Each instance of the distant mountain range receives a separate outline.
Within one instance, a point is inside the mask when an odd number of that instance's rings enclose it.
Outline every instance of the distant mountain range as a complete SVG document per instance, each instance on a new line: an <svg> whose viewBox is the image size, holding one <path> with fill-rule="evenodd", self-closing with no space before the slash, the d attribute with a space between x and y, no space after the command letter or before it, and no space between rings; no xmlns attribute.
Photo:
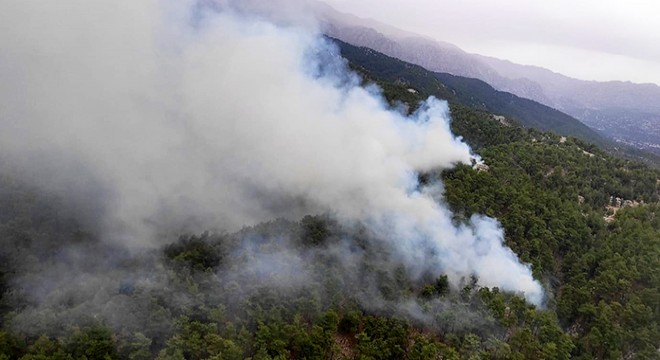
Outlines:
<svg viewBox="0 0 660 360"><path fill-rule="evenodd" d="M454 45L406 32L378 22L341 13L322 3L316 3L313 7L321 20L323 31L329 36L353 45L369 48L395 58L421 66L428 70L482 80L499 90L508 92L524 98L533 100L566 113L615 141L660 154L660 86L653 84L637 84L619 81L601 82L577 80L540 67L520 65L507 61L468 53Z"/></svg>

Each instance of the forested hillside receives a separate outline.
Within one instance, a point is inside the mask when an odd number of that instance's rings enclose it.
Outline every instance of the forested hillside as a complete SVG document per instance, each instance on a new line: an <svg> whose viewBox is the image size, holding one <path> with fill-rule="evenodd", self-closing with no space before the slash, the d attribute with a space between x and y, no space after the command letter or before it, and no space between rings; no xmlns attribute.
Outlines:
<svg viewBox="0 0 660 360"><path fill-rule="evenodd" d="M545 285L548 299L542 308L527 304L521 295L479 286L477 278L465 278L459 287L451 286L446 276L413 278L387 245L369 240L377 235L363 227L342 225L329 214L310 214L298 220L277 219L233 233L215 232L184 235L176 242L158 249L133 253L101 243L68 199L50 196L20 182L7 167L0 168L0 291L0 359L515 359L660 359L660 238L659 171L639 163L617 159L585 141L519 126L508 118L497 117L485 110L452 102L452 130L463 137L482 158L484 164L418 174L422 185L441 177L445 200L456 213L457 224L478 213L498 218L504 228L506 244L531 266L535 277ZM384 88L384 96L395 105L402 102L412 109L428 95L452 99L457 95L420 73L415 93L408 86L377 76L363 65L351 64ZM82 281L103 283L96 294L86 294ZM104 254L103 263L84 261L89 253ZM66 282L68 274L77 280L77 286ZM32 288L32 284L48 284L49 289ZM119 307L131 316L116 317ZM55 288L55 296L44 297Z"/></svg>
<svg viewBox="0 0 660 360"><path fill-rule="evenodd" d="M341 50L342 55L348 59L358 71L378 82L378 78L385 83L378 84L386 88L391 84L402 85L398 97L409 100L412 95L405 94L406 91L418 91L424 94L431 94L451 102L503 116L525 127L554 132L561 135L572 136L587 142L598 145L609 153L621 157L644 161L655 166L660 166L660 157L650 152L645 152L621 143L615 143L604 138L598 133L575 118L557 110L530 99L522 98L510 93L496 90L484 81L443 73L429 71L419 66L390 57L368 48L359 47L334 39Z"/></svg>
<svg viewBox="0 0 660 360"><path fill-rule="evenodd" d="M350 62L367 70L369 74L390 82L406 83L414 89L419 89L426 92L436 92L438 97L451 100L457 101L464 105L487 111L514 119L521 125L548 131L552 131L564 135L571 135L595 143L604 143L602 138L594 131L570 116L537 102L519 97L510 93L498 91L483 81L444 73L431 72L419 66L407 63L397 59L389 57L367 48L356 47L335 39L343 54Z"/></svg>

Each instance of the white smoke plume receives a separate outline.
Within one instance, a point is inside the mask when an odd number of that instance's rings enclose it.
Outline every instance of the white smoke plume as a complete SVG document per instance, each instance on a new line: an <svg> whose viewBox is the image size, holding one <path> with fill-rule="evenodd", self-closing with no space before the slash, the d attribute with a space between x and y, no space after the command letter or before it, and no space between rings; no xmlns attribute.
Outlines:
<svg viewBox="0 0 660 360"><path fill-rule="evenodd" d="M357 79L348 73L335 48L308 27L284 26L196 3L151 0L122 2L73 0L50 2L27 0L0 3L0 150L2 158L34 183L50 191L66 193L96 204L91 218L104 240L144 248L158 243L158 236L176 231L198 231L217 228L231 230L277 217L297 218L307 213L329 212L345 223L361 222L393 246L413 273L447 273L454 282L475 273L481 284L523 293L531 303L542 303L543 289L532 277L530 267L519 262L515 254L503 245L503 233L495 219L475 216L467 225L454 225L450 211L417 183L417 173L471 161L470 148L450 133L447 103L431 98L411 118L390 110L374 89L359 88Z"/></svg>

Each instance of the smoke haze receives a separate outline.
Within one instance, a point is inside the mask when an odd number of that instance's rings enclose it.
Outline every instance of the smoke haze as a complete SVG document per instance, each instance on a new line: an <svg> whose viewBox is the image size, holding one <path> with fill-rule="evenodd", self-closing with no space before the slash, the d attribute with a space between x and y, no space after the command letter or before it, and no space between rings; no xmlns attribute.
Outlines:
<svg viewBox="0 0 660 360"><path fill-rule="evenodd" d="M472 160L469 147L450 133L448 104L431 97L410 118L390 109L374 88L361 88L332 45L307 26L275 25L262 19L206 7L201 3L86 1L47 2L23 1L0 4L0 94L3 104L0 108L0 152L3 160L25 180L49 192L63 195L76 204L81 218L106 242L134 249L155 247L173 239L180 233L219 229L230 231L280 217L296 220L309 213L329 213L344 225L363 224L379 239L387 244L413 277L428 273L446 273L454 284L474 273L482 285L523 293L527 300L538 305L543 301L543 289L513 252L503 245L503 232L496 220L475 215L467 224L456 224L435 190L418 184L418 172L448 168ZM287 253L259 263L277 268L291 262Z"/></svg>

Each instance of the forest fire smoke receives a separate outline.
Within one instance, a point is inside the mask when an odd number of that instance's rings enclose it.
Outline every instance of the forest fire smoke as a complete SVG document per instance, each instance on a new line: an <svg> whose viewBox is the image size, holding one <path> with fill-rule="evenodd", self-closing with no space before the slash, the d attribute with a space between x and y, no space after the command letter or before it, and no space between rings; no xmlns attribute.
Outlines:
<svg viewBox="0 0 660 360"><path fill-rule="evenodd" d="M208 9L198 3L88 1L47 2L25 1L0 4L0 76L0 94L5 105L0 108L0 152L27 180L50 192L71 195L104 241L139 248L162 244L163 235L223 228L230 231L278 217L297 219L308 213L329 213L345 224L361 223L390 246L412 274L447 274L454 284L474 274L482 285L523 293L527 300L538 305L544 301L544 291L531 272L503 242L503 231L496 220L477 215L464 224L454 224L451 211L416 179L419 172L449 168L457 163L469 163L472 157L469 147L450 132L448 104L430 97L410 118L390 109L375 89L361 87L332 44L321 36L295 26L281 26L226 10Z"/></svg>

